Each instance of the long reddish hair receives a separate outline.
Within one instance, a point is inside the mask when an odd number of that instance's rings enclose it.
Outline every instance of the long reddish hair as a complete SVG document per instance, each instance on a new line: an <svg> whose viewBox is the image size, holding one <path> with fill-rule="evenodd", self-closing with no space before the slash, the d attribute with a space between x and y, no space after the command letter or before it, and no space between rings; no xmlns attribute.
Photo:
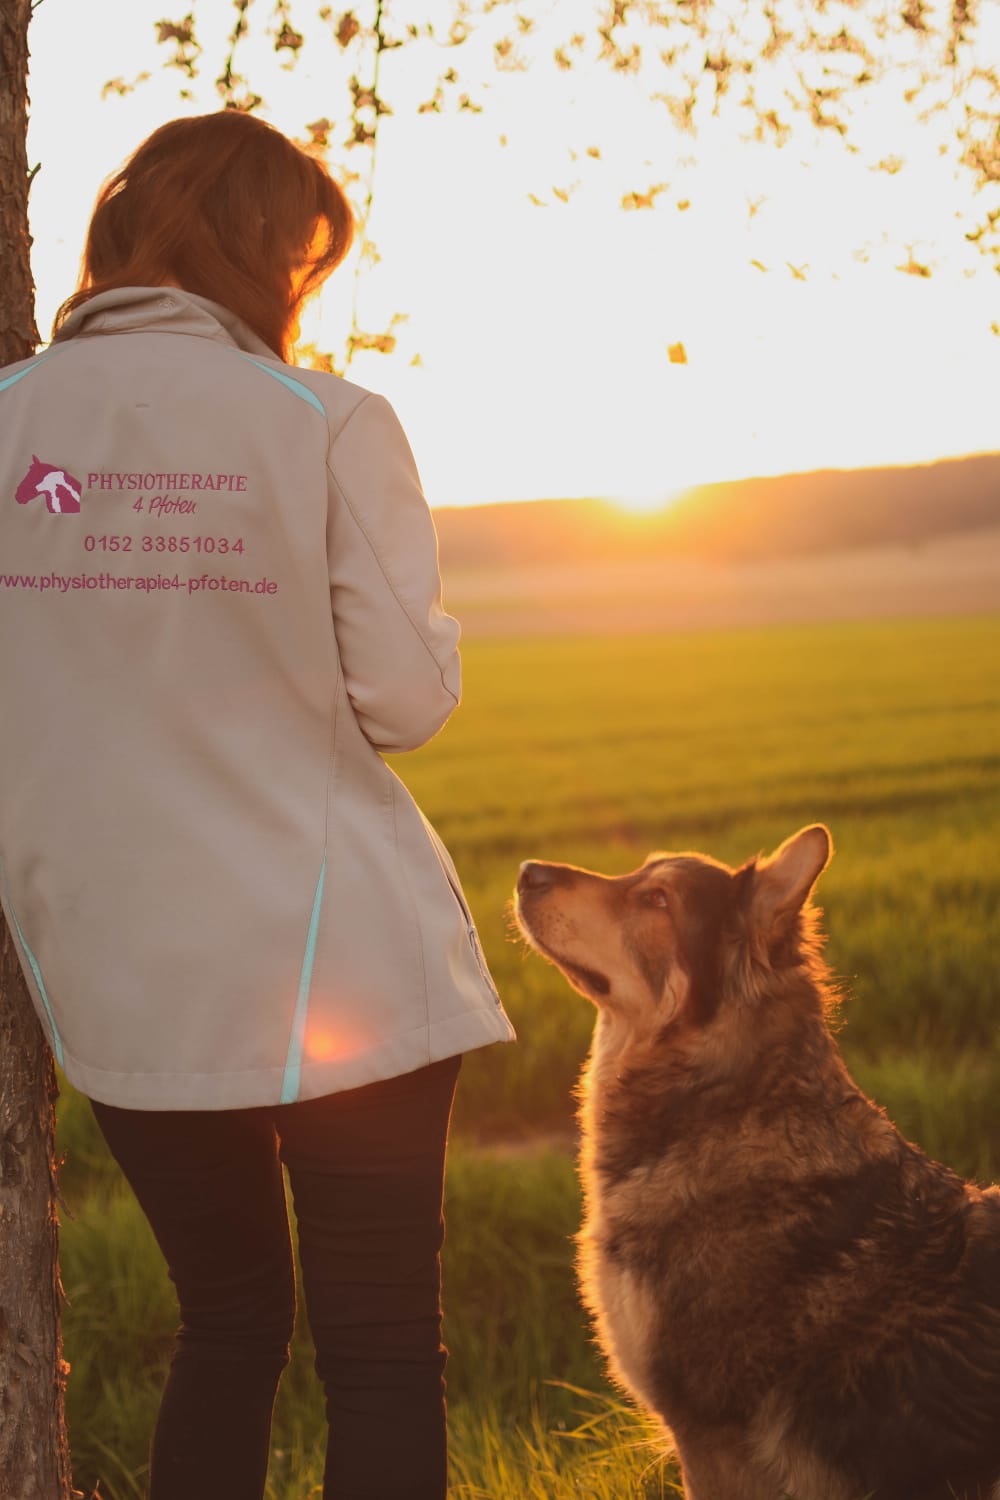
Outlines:
<svg viewBox="0 0 1000 1500"><path fill-rule="evenodd" d="M232 110L172 121L153 132L101 189L90 223L77 291L58 308L53 329L57 332L73 310L103 291L130 286L156 286L171 280L184 289L220 303L241 319L284 360L301 304L344 258L353 239L354 223L349 203L322 163L272 127L251 115Z"/></svg>

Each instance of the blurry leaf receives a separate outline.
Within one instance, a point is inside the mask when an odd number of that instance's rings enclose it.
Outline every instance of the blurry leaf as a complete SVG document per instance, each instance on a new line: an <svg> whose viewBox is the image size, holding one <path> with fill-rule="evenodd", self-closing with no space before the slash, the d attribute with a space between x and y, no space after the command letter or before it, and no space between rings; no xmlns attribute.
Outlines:
<svg viewBox="0 0 1000 1500"><path fill-rule="evenodd" d="M757 259L751 259L750 264L761 272L766 272L770 269Z"/></svg>
<svg viewBox="0 0 1000 1500"><path fill-rule="evenodd" d="M901 19L906 27L918 32L927 32L927 8L925 0L906 0L901 12ZM957 10L962 4L962 0L958 0Z"/></svg>
<svg viewBox="0 0 1000 1500"><path fill-rule="evenodd" d="M351 91L354 110L371 109L378 115L388 115L392 113L391 109L377 93L373 86L362 86L356 76L350 79L349 86Z"/></svg>
<svg viewBox="0 0 1000 1500"><path fill-rule="evenodd" d="M194 41L194 17L192 13L179 22L158 21L155 25L157 35L156 39L158 44L163 44L171 39L183 45L191 45Z"/></svg>
<svg viewBox="0 0 1000 1500"><path fill-rule="evenodd" d="M986 221L978 226L975 230L967 232L965 236L966 240L972 243L977 243L992 231L996 229L1000 216L1000 206L987 212Z"/></svg>
<svg viewBox="0 0 1000 1500"><path fill-rule="evenodd" d="M127 81L120 77L108 81L101 87L101 98L106 99L112 94L124 97L131 93L141 84L149 80L152 75L147 71L143 71L136 76L134 80Z"/></svg>
<svg viewBox="0 0 1000 1500"><path fill-rule="evenodd" d="M294 29L286 20L275 38L275 51L287 50L296 55L305 42L302 34Z"/></svg>
<svg viewBox="0 0 1000 1500"><path fill-rule="evenodd" d="M297 363L306 368L334 374L340 373L336 366L333 355L328 352L320 349L316 343L304 343L298 345L296 349Z"/></svg>
<svg viewBox="0 0 1000 1500"><path fill-rule="evenodd" d="M689 199L682 199L677 202L676 206L679 211L685 211L690 208L691 204Z"/></svg>
<svg viewBox="0 0 1000 1500"><path fill-rule="evenodd" d="M651 209L654 205L656 197L668 188L669 183L659 183L651 186L645 193L634 192L624 195L621 201L621 208L627 211L633 211L643 209Z"/></svg>
<svg viewBox="0 0 1000 1500"><path fill-rule="evenodd" d="M510 37L504 37L494 44L494 62L497 69L502 72L520 72L527 71L528 63L522 52L518 51L514 38Z"/></svg>
<svg viewBox="0 0 1000 1500"><path fill-rule="evenodd" d="M805 282L807 278L805 274L809 267L807 263L800 267L797 267L790 262L786 261L786 265L791 272L794 279Z"/></svg>
<svg viewBox="0 0 1000 1500"><path fill-rule="evenodd" d="M897 265L896 269L904 273L922 278L928 279L933 275L930 267L915 260L911 252L906 263Z"/></svg>
<svg viewBox="0 0 1000 1500"><path fill-rule="evenodd" d="M686 97L656 91L651 97L656 101L664 104L669 112L673 124L680 132L695 135L694 114L697 93L692 89Z"/></svg>
<svg viewBox="0 0 1000 1500"><path fill-rule="evenodd" d="M263 96L248 91L241 95L236 91L239 86L245 85L246 80L240 76L235 75L229 80L220 77L216 82L216 87L224 99L224 109L248 114L252 113L263 104Z"/></svg>
<svg viewBox="0 0 1000 1500"><path fill-rule="evenodd" d="M376 131L374 126L362 121L354 121L352 133L345 142L345 146L349 147L360 146L370 146L374 144L376 137Z"/></svg>
<svg viewBox="0 0 1000 1500"><path fill-rule="evenodd" d="M159 46L172 42L176 44L173 52L167 60L167 66L178 68L190 78L197 76L197 62L202 50L194 32L194 15L190 13L180 21L174 22L162 20L155 23L156 41Z"/></svg>
<svg viewBox="0 0 1000 1500"><path fill-rule="evenodd" d="M673 364L687 364L688 361L685 347L682 341L667 346L667 350L669 362Z"/></svg>
<svg viewBox="0 0 1000 1500"><path fill-rule="evenodd" d="M326 148L329 144L329 133L333 128L333 122L326 117L322 118L306 125L306 129L310 134L312 146L319 148Z"/></svg>
<svg viewBox="0 0 1000 1500"><path fill-rule="evenodd" d="M397 342L396 336L391 333L372 334L360 332L350 334L348 343L351 354L361 351L369 351L390 354L395 350Z"/></svg>
<svg viewBox="0 0 1000 1500"><path fill-rule="evenodd" d="M341 17L334 34L337 41L341 47L346 49L361 30L361 25L353 12L346 12Z"/></svg>

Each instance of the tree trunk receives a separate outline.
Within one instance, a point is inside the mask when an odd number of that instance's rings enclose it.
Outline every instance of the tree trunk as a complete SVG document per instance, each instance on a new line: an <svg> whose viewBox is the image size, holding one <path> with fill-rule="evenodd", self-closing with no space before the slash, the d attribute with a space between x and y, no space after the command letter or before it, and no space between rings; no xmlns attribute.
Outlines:
<svg viewBox="0 0 1000 1500"><path fill-rule="evenodd" d="M30 239L27 216L28 182L26 147L27 109L28 26L31 14L31 0L2 0L0 7L0 366L32 355L39 339L34 317L34 287L30 267Z"/></svg>
<svg viewBox="0 0 1000 1500"><path fill-rule="evenodd" d="M54 1154L56 1082L54 1064L22 977L13 943L0 914L0 1500L68 1500L72 1493L64 1408L66 1366L62 1358ZM37 345L27 212L29 184L26 155L28 31L31 0L0 0L0 366L29 356Z"/></svg>
<svg viewBox="0 0 1000 1500"><path fill-rule="evenodd" d="M52 1056L27 994L10 934L0 916L0 1500L66 1500L72 1494L64 1413L66 1365L61 1356L58 1226L55 1209L54 1108L57 1090Z"/></svg>

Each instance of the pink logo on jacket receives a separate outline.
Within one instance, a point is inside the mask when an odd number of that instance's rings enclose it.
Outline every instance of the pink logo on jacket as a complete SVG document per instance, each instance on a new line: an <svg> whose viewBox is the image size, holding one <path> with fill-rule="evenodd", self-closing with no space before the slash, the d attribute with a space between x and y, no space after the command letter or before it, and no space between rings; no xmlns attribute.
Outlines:
<svg viewBox="0 0 1000 1500"><path fill-rule="evenodd" d="M15 498L18 504L26 504L38 496L44 494L48 511L52 514L68 514L79 513L81 509L82 486L79 480L63 469L42 461L34 454L31 465L16 489Z"/></svg>

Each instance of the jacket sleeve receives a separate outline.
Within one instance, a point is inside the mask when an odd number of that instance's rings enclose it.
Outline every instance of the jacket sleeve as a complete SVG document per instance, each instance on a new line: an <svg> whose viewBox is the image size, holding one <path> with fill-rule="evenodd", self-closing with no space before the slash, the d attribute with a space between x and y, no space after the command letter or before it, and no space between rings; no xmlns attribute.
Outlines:
<svg viewBox="0 0 1000 1500"><path fill-rule="evenodd" d="M406 437L390 405L380 396L368 395L353 412L331 446L328 467L330 492L327 540L333 617L346 688L362 731L376 750L394 752L417 748L439 731L457 705L460 698L459 625L443 611L435 529Z"/></svg>

